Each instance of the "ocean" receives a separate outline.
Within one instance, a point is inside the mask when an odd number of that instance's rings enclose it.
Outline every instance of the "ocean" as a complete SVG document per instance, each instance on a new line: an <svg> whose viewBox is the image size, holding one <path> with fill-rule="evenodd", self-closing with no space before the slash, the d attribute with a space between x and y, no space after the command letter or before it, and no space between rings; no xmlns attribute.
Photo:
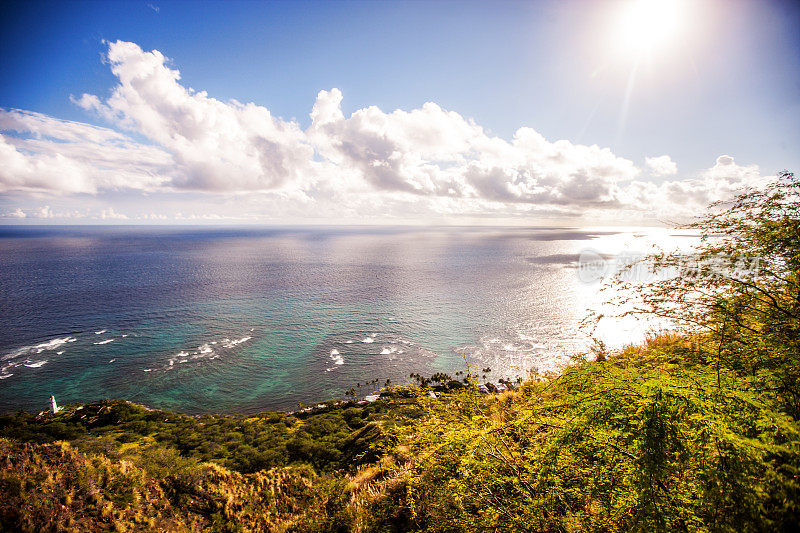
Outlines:
<svg viewBox="0 0 800 533"><path fill-rule="evenodd" d="M629 250L644 250L654 242L682 238L669 232L631 228L327 227L0 226L0 412L45 409L50 393L61 403L87 402L103 398L126 399L149 406L189 413L251 413L268 410L292 410L324 400L341 398L352 386L361 397L386 385L408 382L410 373L465 372L468 368L489 380L525 375L529 370L556 371L569 361L569 356L586 348L590 332L579 327L589 308L601 301L600 283L588 283L579 276L578 259L586 249L608 258ZM611 327L617 343L637 340L636 333Z"/></svg>

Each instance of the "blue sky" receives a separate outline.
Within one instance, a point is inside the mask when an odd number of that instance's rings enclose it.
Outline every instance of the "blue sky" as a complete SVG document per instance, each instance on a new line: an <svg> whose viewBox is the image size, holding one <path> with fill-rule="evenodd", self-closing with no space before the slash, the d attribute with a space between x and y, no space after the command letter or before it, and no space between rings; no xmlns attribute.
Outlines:
<svg viewBox="0 0 800 533"><path fill-rule="evenodd" d="M146 211L168 221L203 215L257 222L397 221L554 220L592 219L654 221L651 211L641 209L643 197L661 207L667 197L677 212L726 192L720 183L750 184L783 169L800 169L800 7L794 2L691 0L683 2L673 35L648 58L619 49L617 20L632 2L567 0L560 2L5 2L0 9L0 104L6 116L0 126L17 174L0 173L0 211L11 221L40 219L95 220L104 211L127 217L105 220L139 220ZM157 92L147 92L149 111L130 107L143 94L128 92L126 104L106 100L123 79L111 72L110 43L134 44L144 54L157 49L165 58L164 69L180 70L179 87L203 91L214 101L252 103L300 131L290 139L266 135L240 114L233 119L243 131L204 132L194 151L186 146L199 132L163 131L146 122L147 113L162 109ZM103 150L103 141L57 137L66 121L106 128L125 136L126 158L148 147L147 174L151 175L157 158L160 181L99 176L90 150ZM321 90L340 90L343 122L313 129L310 114ZM510 144L521 127L532 129L549 144L519 145L503 165L498 151L480 152L495 138ZM252 165L231 151L242 141L261 165L253 178L229 185L225 169L247 173ZM427 101L459 116L447 118L428 112L422 117L395 117L390 112L422 110ZM180 111L196 117L208 102L195 102L197 110L178 103L161 118L181 123ZM428 154L417 141L429 133L445 144ZM384 113L348 121L352 114L372 106ZM299 162L298 150L311 152L310 161L289 170L287 161ZM259 153L265 139L288 151ZM139 59L128 54L117 66L123 71ZM464 123L480 127L464 142ZM75 160L67 170L52 165L66 158ZM79 99L85 94L97 96L99 106ZM348 192L333 204L330 191ZM364 215L364 206L378 205L376 212ZM582 149L595 145L613 155ZM208 152L209 160L199 161L196 152ZM32 136L51 143L26 143ZM553 166L558 157L573 163ZM59 143L72 149L58 153Z"/></svg>

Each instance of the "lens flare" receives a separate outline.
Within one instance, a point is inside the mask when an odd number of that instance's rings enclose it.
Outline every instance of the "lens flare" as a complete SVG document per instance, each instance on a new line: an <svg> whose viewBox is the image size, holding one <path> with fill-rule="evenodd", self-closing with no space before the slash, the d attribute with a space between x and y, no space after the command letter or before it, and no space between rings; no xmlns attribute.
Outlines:
<svg viewBox="0 0 800 533"><path fill-rule="evenodd" d="M622 53L637 58L655 53L676 41L680 34L683 24L683 2L679 0L632 0L624 5L614 29L614 36L617 46Z"/></svg>

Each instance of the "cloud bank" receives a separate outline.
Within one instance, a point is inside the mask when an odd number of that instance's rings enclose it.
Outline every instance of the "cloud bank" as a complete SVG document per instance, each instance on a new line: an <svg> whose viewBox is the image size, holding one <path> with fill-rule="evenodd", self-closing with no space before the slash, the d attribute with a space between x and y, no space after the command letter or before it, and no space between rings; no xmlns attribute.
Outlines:
<svg viewBox="0 0 800 533"><path fill-rule="evenodd" d="M594 212L688 212L762 179L757 167L741 167L729 156L720 156L714 166L691 179L663 181L678 172L670 156L646 157L643 169L605 148L575 144L565 140L549 141L532 128L520 127L509 141L489 134L475 122L429 101L417 110L385 112L374 106L357 110L348 117L341 111L342 93L336 88L320 91L310 111L311 125L304 130L298 123L274 116L267 108L252 103L224 102L181 85L179 71L169 67L167 58L158 51L143 51L135 42L108 42L107 61L118 82L106 99L90 93L71 98L76 105L105 119L114 129L61 120L30 111L0 109L0 192L47 194L106 194L113 192L232 195L247 195L250 207L257 213L254 197L263 200L262 209L275 217L290 212L300 216L338 209L351 214L367 208L379 213L491 216L533 213L578 216ZM7 218L36 216L28 210L12 209L3 214ZM118 221L124 216L108 207L100 217Z"/></svg>

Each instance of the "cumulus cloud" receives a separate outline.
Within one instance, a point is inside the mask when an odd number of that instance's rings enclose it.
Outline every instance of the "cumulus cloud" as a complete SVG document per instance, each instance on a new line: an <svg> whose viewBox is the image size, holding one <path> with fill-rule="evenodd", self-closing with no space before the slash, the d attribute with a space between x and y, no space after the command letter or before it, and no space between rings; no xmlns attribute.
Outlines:
<svg viewBox="0 0 800 533"><path fill-rule="evenodd" d="M345 116L342 110L343 93L336 88L320 91L310 111L311 125L304 131L297 122L274 116L267 108L251 103L222 101L181 85L179 71L170 67L168 59L159 51L144 51L135 43L119 41L108 44L107 61L118 82L106 99L88 93L71 99L76 105L101 117L121 131L62 120L27 111L0 109L0 191L42 191L97 194L122 190L175 194L238 195L274 214L320 213L326 209L356 213L371 209L384 213L427 214L510 214L551 213L573 216L599 210L649 210L669 203L680 207L702 205L739 186L761 180L758 168L738 166L729 155L719 157L715 166L688 180L651 183L634 163L604 148L547 139L530 127L519 128L510 140L491 135L473 121L430 101L417 109L386 112L372 105ZM668 155L644 159L649 176L665 177L676 174L677 166ZM124 217L109 207L99 215L107 219Z"/></svg>
<svg viewBox="0 0 800 533"><path fill-rule="evenodd" d="M718 157L714 166L702 171L695 177L689 179L665 181L657 185L650 182L633 182L624 191L625 203L632 206L639 205L646 209L650 209L664 217L675 217L695 215L698 210L714 202L728 200L745 188L765 185L772 177L761 175L757 165L744 166L736 164L733 157L726 155Z"/></svg>
<svg viewBox="0 0 800 533"><path fill-rule="evenodd" d="M341 110L342 93L337 89L320 92L311 112L312 124L306 132L295 122L274 117L265 107L233 101L223 102L180 85L180 73L167 65L167 59L158 51L145 52L136 44L119 41L109 44L108 61L119 82L105 102L94 95L85 94L73 101L86 110L93 110L120 127L144 135L173 156L176 170L169 185L178 188L211 191L269 190L298 188L312 194L321 190L348 188L355 190L370 189L419 195L486 199L499 201L564 204L614 204L617 200L617 182L633 179L638 172L633 163L597 146L580 146L565 141L549 142L530 128L520 128L511 142L487 135L478 124L431 102L411 111L398 110L388 113L374 106L361 109L346 118Z"/></svg>
<svg viewBox="0 0 800 533"><path fill-rule="evenodd" d="M180 73L166 66L167 59L158 51L145 52L135 43L118 41L109 44L107 58L119 83L105 102L93 95L84 94L74 102L88 110L94 110L123 128L142 134L172 154L179 172L173 176L172 185L179 188L220 191L227 190L254 190L274 188L307 172L313 157L313 149L305 140L303 132L297 124L273 117L267 108L253 104L242 104L236 101L222 102L210 97L204 92L195 92L179 84Z"/></svg>
<svg viewBox="0 0 800 533"><path fill-rule="evenodd" d="M646 157L645 160L646 165L654 176L662 176L673 175L677 173L677 164L667 155L663 155L656 157Z"/></svg>
<svg viewBox="0 0 800 533"><path fill-rule="evenodd" d="M160 148L141 144L126 136L113 130L75 122L61 120L30 111L0 109L0 153L0 192L10 190L44 190L74 193L95 193L101 190L126 189L154 189L167 184L173 164L172 156Z"/></svg>
<svg viewBox="0 0 800 533"><path fill-rule="evenodd" d="M36 218L46 219L55 218L55 215L48 204L38 209L33 216Z"/></svg>
<svg viewBox="0 0 800 533"><path fill-rule="evenodd" d="M14 218L18 219L27 218L27 214L20 208L17 208L13 211L7 212L0 214L0 218Z"/></svg>
<svg viewBox="0 0 800 533"><path fill-rule="evenodd" d="M115 212L115 211L111 206L106 209L102 210L100 214L100 218L104 220L126 220L130 217L124 214Z"/></svg>
<svg viewBox="0 0 800 533"><path fill-rule="evenodd" d="M131 218L124 214L117 212L111 207L100 210L93 210L87 209L82 211L74 210L68 211L53 208L49 205L39 205L41 206L26 208L24 211L21 207L9 212L0 213L0 218L32 219L51 220L62 219L60 220L75 219L110 220L127 220Z"/></svg>
<svg viewBox="0 0 800 533"><path fill-rule="evenodd" d="M733 186L737 186L750 183L756 185L764 181L757 165L741 166L737 164L732 156L726 155L722 155L717 158L714 166L704 171L700 176L704 179L723 182Z"/></svg>
<svg viewBox="0 0 800 533"><path fill-rule="evenodd" d="M387 114L375 106L359 110L346 119L341 111L341 91L320 91L311 115L312 123L307 135L322 155L344 172L355 173L376 189L448 197L477 198L507 202L527 202L541 204L614 204L617 200L617 184L632 179L638 172L632 162L616 156L607 149L577 145L565 141L549 142L531 128L519 128L511 142L487 135L480 126L454 112L445 110L431 102L409 112L398 110Z"/></svg>

